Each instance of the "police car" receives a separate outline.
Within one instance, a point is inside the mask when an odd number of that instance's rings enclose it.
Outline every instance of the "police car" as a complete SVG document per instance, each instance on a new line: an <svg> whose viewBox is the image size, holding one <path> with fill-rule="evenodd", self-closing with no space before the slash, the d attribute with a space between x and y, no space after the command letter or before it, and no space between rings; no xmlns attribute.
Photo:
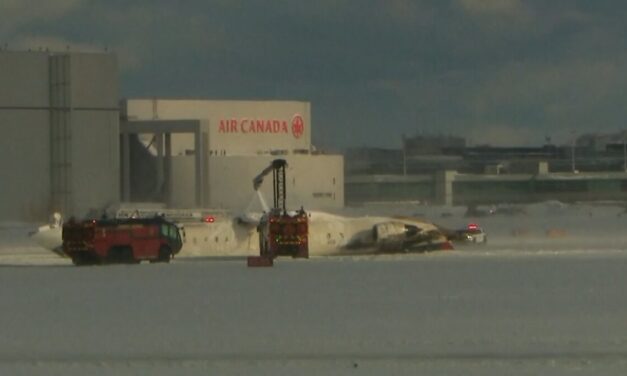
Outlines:
<svg viewBox="0 0 627 376"><path fill-rule="evenodd" d="M451 240L463 243L478 243L483 244L487 243L487 234L482 230L480 226L474 223L470 223L466 228L455 231L453 235L450 240Z"/></svg>

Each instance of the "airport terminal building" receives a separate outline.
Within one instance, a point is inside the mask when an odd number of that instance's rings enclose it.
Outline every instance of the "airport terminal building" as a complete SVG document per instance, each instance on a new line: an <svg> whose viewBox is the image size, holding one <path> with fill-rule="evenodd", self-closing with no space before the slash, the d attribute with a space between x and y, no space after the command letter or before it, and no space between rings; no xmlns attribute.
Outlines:
<svg viewBox="0 0 627 376"><path fill-rule="evenodd" d="M0 51L0 81L4 85L0 95L0 182L0 220L42 221L55 211L79 217L127 202L155 202L171 208L201 207L245 210L254 196L252 179L275 158L282 158L288 161L288 206L321 209L344 206L343 156L318 154L311 144L311 112L309 102L285 101L239 101L160 99L130 99L120 101L117 57L110 53ZM270 180L261 188L267 201L271 200L272 185Z"/></svg>

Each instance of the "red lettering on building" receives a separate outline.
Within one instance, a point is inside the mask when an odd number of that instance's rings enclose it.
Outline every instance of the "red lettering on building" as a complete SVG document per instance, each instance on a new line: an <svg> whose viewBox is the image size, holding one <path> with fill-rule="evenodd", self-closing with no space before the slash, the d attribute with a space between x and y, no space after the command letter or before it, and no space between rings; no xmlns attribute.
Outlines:
<svg viewBox="0 0 627 376"><path fill-rule="evenodd" d="M258 121L257 119L255 123L256 125L256 129L262 129L264 125L262 124L264 124L264 120L262 120L258 119Z"/></svg>
<svg viewBox="0 0 627 376"><path fill-rule="evenodd" d="M224 119L220 120L218 128L218 133L240 133L245 134L249 133L270 134L289 134L288 121L277 119L255 119L243 118L241 119ZM298 139L302 133L302 119L300 115L296 115L292 120L292 134ZM300 127L295 122L296 116L300 118Z"/></svg>
<svg viewBox="0 0 627 376"><path fill-rule="evenodd" d="M267 125L266 124L270 121L268 120L267 122L261 121L262 122L257 122L255 130L258 133L263 133Z"/></svg>
<svg viewBox="0 0 627 376"><path fill-rule="evenodd" d="M220 120L218 131L220 133L237 133L238 131L237 124L237 120L233 119L228 119L226 120Z"/></svg>

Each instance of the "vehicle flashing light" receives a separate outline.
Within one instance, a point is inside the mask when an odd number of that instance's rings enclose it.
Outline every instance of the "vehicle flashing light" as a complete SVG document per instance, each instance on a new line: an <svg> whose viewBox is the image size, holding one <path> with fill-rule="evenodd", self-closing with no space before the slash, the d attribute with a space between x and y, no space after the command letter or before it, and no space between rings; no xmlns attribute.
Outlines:
<svg viewBox="0 0 627 376"><path fill-rule="evenodd" d="M209 215L203 218L203 222L208 223L213 223L215 222L215 218L213 216Z"/></svg>

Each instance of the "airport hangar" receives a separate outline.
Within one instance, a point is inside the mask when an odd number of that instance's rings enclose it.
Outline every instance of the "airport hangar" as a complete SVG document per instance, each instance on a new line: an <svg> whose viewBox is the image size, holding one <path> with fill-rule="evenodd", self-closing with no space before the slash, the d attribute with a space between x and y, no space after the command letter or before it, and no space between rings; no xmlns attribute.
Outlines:
<svg viewBox="0 0 627 376"><path fill-rule="evenodd" d="M344 207L344 169L342 156L317 153L311 143L311 116L309 102L285 101L240 101L161 99L126 99L121 104L122 170L122 201L153 201L164 202L174 208L204 207L244 210L255 200L252 181L274 158L287 159L287 206L292 208L327 209ZM270 176L261 189L266 200L272 198L272 182ZM154 171L157 175L140 178L134 171ZM147 168L150 163L155 163L155 168Z"/></svg>
<svg viewBox="0 0 627 376"><path fill-rule="evenodd" d="M275 158L282 158L288 161L288 206L296 208L302 205L307 209L341 208L344 204L343 156L317 153L311 144L311 116L309 103L296 101L233 101L166 99L131 99L120 101L117 60L113 53L0 51L0 129L2 133L0 140L0 220L38 221L46 219L53 211L79 217L127 202L157 201L170 208L207 207L237 211L247 209L253 198L252 179ZM272 184L269 180L260 189L267 200L271 197Z"/></svg>

